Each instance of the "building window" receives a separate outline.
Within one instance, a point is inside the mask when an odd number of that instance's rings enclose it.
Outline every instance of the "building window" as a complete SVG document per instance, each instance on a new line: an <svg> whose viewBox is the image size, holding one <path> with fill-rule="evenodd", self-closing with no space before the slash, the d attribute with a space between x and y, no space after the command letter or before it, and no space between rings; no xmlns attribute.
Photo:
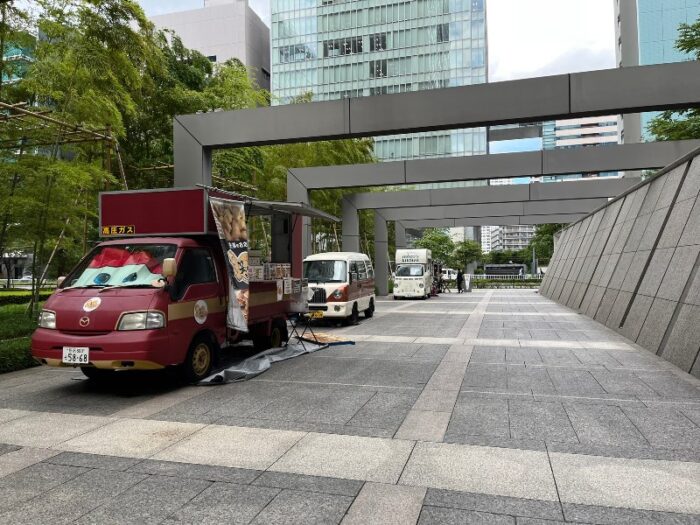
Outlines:
<svg viewBox="0 0 700 525"><path fill-rule="evenodd" d="M387 33L378 33L376 34L370 35L369 40L370 47L370 51L382 51L387 49Z"/></svg>
<svg viewBox="0 0 700 525"><path fill-rule="evenodd" d="M341 56L359 53L363 52L363 44L362 37L353 37L351 38L332 40L324 42L323 49L324 57L332 57Z"/></svg>
<svg viewBox="0 0 700 525"><path fill-rule="evenodd" d="M387 76L387 60L375 60L369 62L369 78L381 78Z"/></svg>
<svg viewBox="0 0 700 525"><path fill-rule="evenodd" d="M283 46L279 48L279 57L280 63L299 62L315 58L315 54L308 45L300 44L299 45Z"/></svg>
<svg viewBox="0 0 700 525"><path fill-rule="evenodd" d="M436 27L437 32L436 34L437 42L440 43L445 42L449 42L449 24L445 23L446 24L438 24Z"/></svg>
<svg viewBox="0 0 700 525"><path fill-rule="evenodd" d="M207 58L210 62L215 63L217 60L217 56L215 55L210 55L212 56L207 56Z"/></svg>

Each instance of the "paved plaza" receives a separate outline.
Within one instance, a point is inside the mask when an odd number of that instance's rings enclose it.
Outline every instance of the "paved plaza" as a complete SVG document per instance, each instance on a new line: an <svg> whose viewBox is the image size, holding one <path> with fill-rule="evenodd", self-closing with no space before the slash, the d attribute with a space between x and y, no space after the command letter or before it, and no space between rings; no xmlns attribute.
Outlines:
<svg viewBox="0 0 700 525"><path fill-rule="evenodd" d="M0 376L0 523L345 523L420 523L548 524L561 523L700 523L700 382L608 329L529 290L482 290L467 294L452 294L424 301L378 301L376 317L348 328L318 328L357 342L352 346L338 346L274 365L271 370L247 382L210 387L180 387L161 374L97 386L72 369L37 368Z"/></svg>

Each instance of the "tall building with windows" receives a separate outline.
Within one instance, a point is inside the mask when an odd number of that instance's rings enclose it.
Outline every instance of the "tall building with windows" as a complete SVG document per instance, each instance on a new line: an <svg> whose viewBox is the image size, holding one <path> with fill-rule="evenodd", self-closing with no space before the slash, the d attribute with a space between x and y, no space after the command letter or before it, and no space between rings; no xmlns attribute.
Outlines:
<svg viewBox="0 0 700 525"><path fill-rule="evenodd" d="M275 104L286 104L307 93L313 94L314 100L331 100L349 97L375 96L393 93L484 83L487 78L486 21L485 0L272 0L272 92ZM376 138L375 152L380 160L398 160L439 156L458 156L487 153L486 129L478 129L446 131Z"/></svg>
<svg viewBox="0 0 700 525"><path fill-rule="evenodd" d="M527 247L534 235L535 231L535 226L529 225L509 225L493 227L491 232L490 247L490 251L518 251Z"/></svg>
<svg viewBox="0 0 700 525"><path fill-rule="evenodd" d="M680 24L691 24L699 20L700 14L700 0L615 0L617 46L616 54L619 67L668 63L694 59L691 55L684 54L675 48ZM639 115L625 115L622 134L624 142L632 143L649 138L646 128L655 113L646 113Z"/></svg>

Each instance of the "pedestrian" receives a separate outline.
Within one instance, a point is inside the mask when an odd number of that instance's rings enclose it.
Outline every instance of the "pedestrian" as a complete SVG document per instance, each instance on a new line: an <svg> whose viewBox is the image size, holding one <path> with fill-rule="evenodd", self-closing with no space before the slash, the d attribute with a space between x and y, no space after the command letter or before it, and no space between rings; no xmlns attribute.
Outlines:
<svg viewBox="0 0 700 525"><path fill-rule="evenodd" d="M462 290L463 286L464 277L462 272L460 268L457 273L456 282L458 293L462 293L463 289Z"/></svg>

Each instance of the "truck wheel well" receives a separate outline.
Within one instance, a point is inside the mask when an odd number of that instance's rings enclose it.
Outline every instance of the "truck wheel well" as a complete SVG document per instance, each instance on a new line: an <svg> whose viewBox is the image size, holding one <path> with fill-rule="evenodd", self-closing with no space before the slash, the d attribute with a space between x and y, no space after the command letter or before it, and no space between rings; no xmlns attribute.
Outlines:
<svg viewBox="0 0 700 525"><path fill-rule="evenodd" d="M219 344L217 339L215 335L211 330L207 329L203 329L196 333L192 339L192 341L198 338L205 338L209 340L213 345L218 353L219 348Z"/></svg>

